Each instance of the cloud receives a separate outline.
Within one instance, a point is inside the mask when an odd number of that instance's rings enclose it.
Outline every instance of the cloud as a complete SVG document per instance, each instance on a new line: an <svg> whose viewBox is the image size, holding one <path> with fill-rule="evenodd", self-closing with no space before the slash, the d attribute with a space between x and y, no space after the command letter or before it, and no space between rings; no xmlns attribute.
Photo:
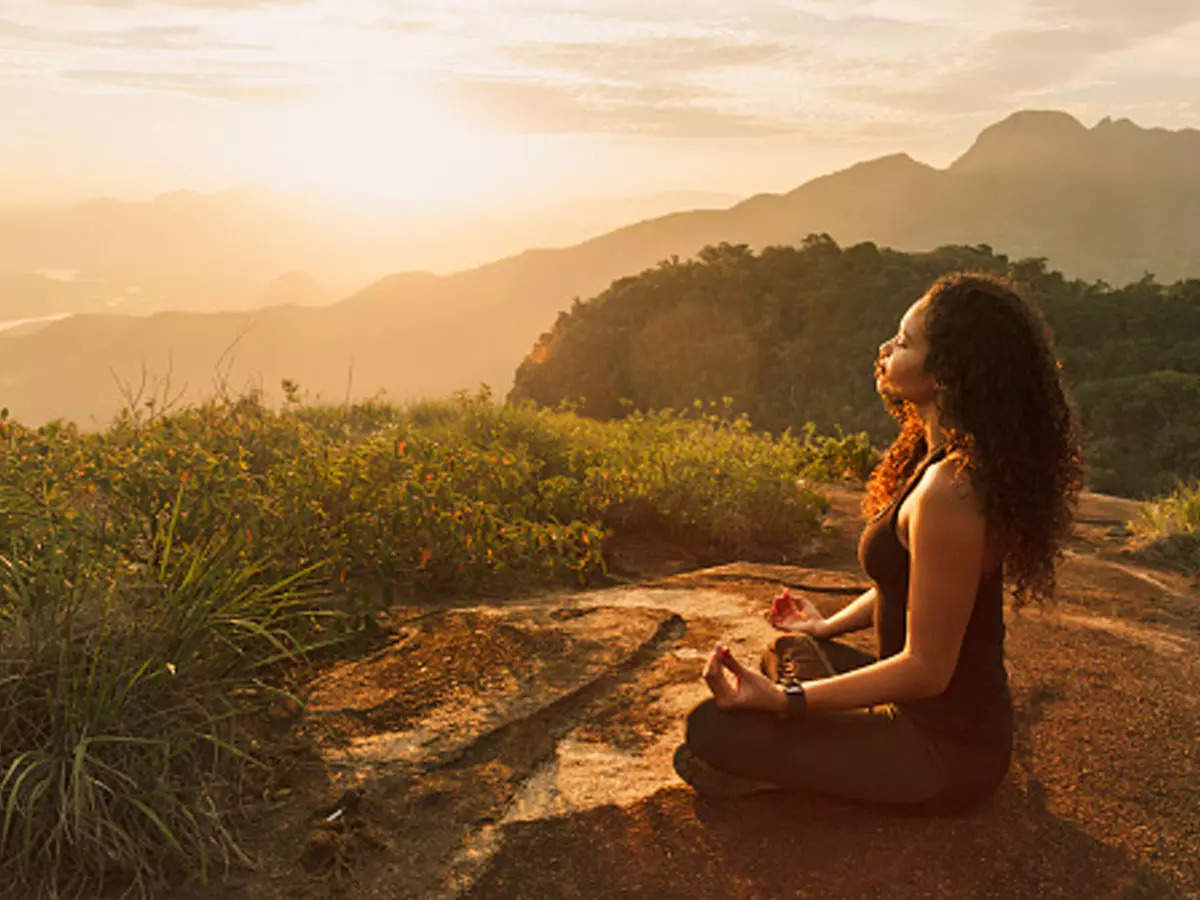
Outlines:
<svg viewBox="0 0 1200 900"><path fill-rule="evenodd" d="M80 35L79 43L124 49L176 50L203 47L207 49L258 49L252 45L230 43L216 40L211 33L201 28L190 26L143 26L114 32L92 32Z"/></svg>
<svg viewBox="0 0 1200 900"><path fill-rule="evenodd" d="M313 2L313 0L66 0L73 5L116 8L132 8L150 6L165 6L194 9L237 11L242 11L282 5L301 5Z"/></svg>
<svg viewBox="0 0 1200 900"><path fill-rule="evenodd" d="M1177 127L1174 123L1194 127L1200 116L1200 75L1181 75L1173 72L1168 75L1154 74L1124 75L1117 83L1102 79L1079 84L1063 92L1061 96L1069 103L1108 114L1111 110L1114 87L1119 87L1122 100L1123 115L1141 123L1163 122L1166 127Z"/></svg>
<svg viewBox="0 0 1200 900"><path fill-rule="evenodd" d="M508 131L546 133L632 133L677 137L739 137L784 133L792 130L788 124L768 118L724 111L707 104L710 92L681 85L637 86L611 85L567 85L551 82L458 79L442 84L443 93L460 108L493 126Z"/></svg>
<svg viewBox="0 0 1200 900"><path fill-rule="evenodd" d="M625 42L584 42L526 43L506 48L509 54L521 63L594 77L643 80L651 77L741 66L774 63L794 64L807 54L794 46L776 42L735 43L713 36L665 36Z"/></svg>
<svg viewBox="0 0 1200 900"><path fill-rule="evenodd" d="M1134 4L1126 0L1033 0L1030 9L1031 17L1047 22L1082 28L1091 31L1106 31L1118 33L1132 39L1163 32L1200 19L1200 7L1192 0L1143 0Z"/></svg>
<svg viewBox="0 0 1200 900"><path fill-rule="evenodd" d="M288 102L308 98L314 90L309 84L257 78L241 73L182 73L95 69L82 69L63 72L64 77L91 85L148 91L161 91L189 94L193 96L247 102Z"/></svg>
<svg viewBox="0 0 1200 900"><path fill-rule="evenodd" d="M730 70L766 69L795 70L806 51L779 41L743 40L727 35L693 33L604 40L521 41L496 48L500 58L518 67L501 77L482 75L457 79L449 85L456 104L496 127L525 132L632 133L665 136L709 137L746 136L791 132L791 124L740 108L731 95Z"/></svg>
<svg viewBox="0 0 1200 900"><path fill-rule="evenodd" d="M86 29L55 29L43 28L9 20L0 20L0 36L32 46L61 46L108 50L181 50L185 49L230 50L262 49L254 45L226 42L218 39L208 30L192 26L167 25L161 26L144 26L106 31Z"/></svg>
<svg viewBox="0 0 1200 900"><path fill-rule="evenodd" d="M834 96L890 108L934 114L967 113L1026 104L1046 95L1067 92L1090 77L1089 73L1110 58L1200 19L1200 7L1192 0L1147 0L1139 5L1117 0L1037 0L1030 9L1030 18L1038 24L1003 30L963 44L963 51L931 62L906 78L847 81L830 88Z"/></svg>
<svg viewBox="0 0 1200 900"><path fill-rule="evenodd" d="M830 84L885 78L905 83L924 53L945 45L946 23L917 23L876 15L850 14L838 18L756 2L755 16L722 4L708 4L712 9L666 21L658 3L644 15L655 19L634 32L636 10L592 6L582 20L555 21L544 28L545 36L532 39L530 31L514 23L507 43L491 42L485 64L460 68L454 99L460 108L498 127L519 131L536 131L739 137L807 134L818 126L847 118L843 104L830 97Z"/></svg>
<svg viewBox="0 0 1200 900"><path fill-rule="evenodd" d="M403 34L410 34L423 32L432 29L433 25L430 21L411 19L386 19L376 22L378 26L390 31Z"/></svg>

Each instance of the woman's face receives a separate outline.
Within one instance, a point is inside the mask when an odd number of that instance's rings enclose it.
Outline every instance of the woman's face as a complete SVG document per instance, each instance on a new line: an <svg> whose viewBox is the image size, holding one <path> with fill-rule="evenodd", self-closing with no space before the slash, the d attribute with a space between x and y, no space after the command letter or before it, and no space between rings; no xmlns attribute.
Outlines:
<svg viewBox="0 0 1200 900"><path fill-rule="evenodd" d="M880 345L875 367L876 387L881 395L907 401L922 407L934 401L935 379L925 370L925 361L928 351L928 345L925 333L924 320L928 304L924 296L907 310L901 320L897 334Z"/></svg>

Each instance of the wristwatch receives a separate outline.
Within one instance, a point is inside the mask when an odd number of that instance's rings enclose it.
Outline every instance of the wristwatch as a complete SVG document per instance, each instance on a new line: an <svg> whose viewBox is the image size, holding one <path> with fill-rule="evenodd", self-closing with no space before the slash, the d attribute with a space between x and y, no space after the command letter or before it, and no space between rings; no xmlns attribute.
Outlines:
<svg viewBox="0 0 1200 900"><path fill-rule="evenodd" d="M791 682L783 686L783 690L787 704L786 709L781 715L786 719L797 719L803 717L806 711L807 703L804 688L799 682Z"/></svg>

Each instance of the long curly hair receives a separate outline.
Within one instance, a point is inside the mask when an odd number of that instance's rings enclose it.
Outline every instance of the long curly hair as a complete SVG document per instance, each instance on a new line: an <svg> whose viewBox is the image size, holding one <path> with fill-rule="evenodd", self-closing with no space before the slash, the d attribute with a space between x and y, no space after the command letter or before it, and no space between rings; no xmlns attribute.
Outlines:
<svg viewBox="0 0 1200 900"><path fill-rule="evenodd" d="M1042 604L1053 599L1056 565L1069 532L1082 477L1081 451L1075 419L1063 387L1050 333L1040 314L1021 298L1010 281L985 274L957 273L942 277L928 290L924 325L929 348L924 367L934 378L938 421L948 437L947 452L956 452L983 501L986 518L1002 541L1004 567L1018 607L1032 598ZM928 452L922 420L912 403L885 397L890 412L902 428L869 479L862 509L870 517L891 504Z"/></svg>

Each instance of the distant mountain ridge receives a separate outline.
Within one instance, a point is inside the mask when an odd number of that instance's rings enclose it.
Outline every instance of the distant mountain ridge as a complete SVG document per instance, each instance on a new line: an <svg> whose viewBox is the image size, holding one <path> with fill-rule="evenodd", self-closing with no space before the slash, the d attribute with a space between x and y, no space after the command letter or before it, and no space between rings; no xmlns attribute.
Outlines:
<svg viewBox="0 0 1200 900"><path fill-rule="evenodd" d="M0 398L20 420L36 422L55 417L104 422L121 403L109 368L130 375L142 365L162 373L170 354L174 384L188 383L192 397L208 392L216 363L236 340L231 384L255 381L270 393L285 376L330 401L387 391L395 399L449 392L484 381L504 394L522 357L573 298L595 295L616 279L722 241L763 246L799 244L809 233L827 233L844 246L866 240L903 250L924 250L947 244L988 244L1014 258L1042 256L1070 276L1121 283L1138 280L1146 269L1169 282L1200 271L1200 132L1141 128L1125 120L1103 120L1090 129L1064 113L1026 110L985 129L967 151L944 171L922 164L903 154L884 156L810 181L784 195L758 195L724 210L693 210L645 220L566 248L532 250L447 276L387 276L333 306L309 308L282 306L220 315L166 314L140 319L106 317L85 328L73 320L46 326L36 334L0 339Z"/></svg>
<svg viewBox="0 0 1200 900"><path fill-rule="evenodd" d="M102 197L62 206L0 210L0 321L59 313L145 314L167 310L213 312L293 303L307 305L332 302L386 272L402 268L454 271L543 243L570 244L628 222L650 218L675 209L730 204L741 198L712 192L678 191L614 197L548 198L520 209L433 217L400 210L372 213L251 185L209 193L178 189L142 201Z"/></svg>
<svg viewBox="0 0 1200 900"><path fill-rule="evenodd" d="M1059 112L1026 111L1015 114L981 132L971 148L949 167L950 172L958 174L1040 169L1046 174L1071 177L1082 168L1090 176L1139 175L1149 178L1161 173L1169 179L1185 168L1195 174L1195 164L1200 155L1200 130L1186 129L1175 131L1159 128L1143 129L1125 117L1116 120L1106 117L1089 130L1070 115Z"/></svg>

